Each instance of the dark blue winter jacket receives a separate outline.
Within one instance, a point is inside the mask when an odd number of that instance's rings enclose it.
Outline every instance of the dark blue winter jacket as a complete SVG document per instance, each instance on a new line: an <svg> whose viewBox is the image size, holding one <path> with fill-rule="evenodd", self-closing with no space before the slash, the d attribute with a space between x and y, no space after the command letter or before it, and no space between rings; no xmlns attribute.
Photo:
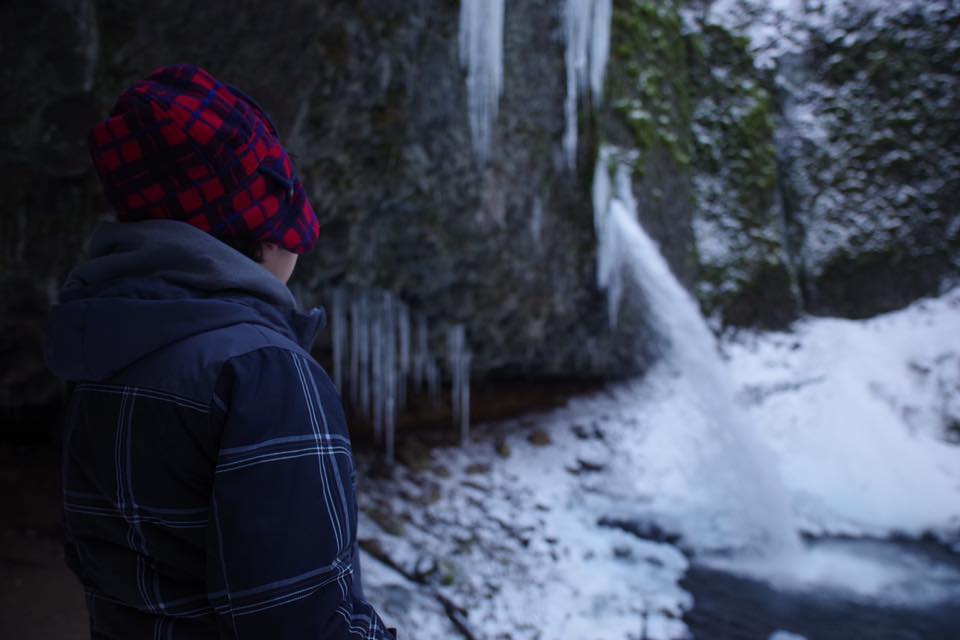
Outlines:
<svg viewBox="0 0 960 640"><path fill-rule="evenodd" d="M72 273L51 316L48 361L52 370L70 383L72 389L65 432L64 509L67 561L85 586L93 638L392 638L362 594L357 566L355 472L349 437L337 391L308 350L322 321L321 312L300 313L289 290L262 267L202 231L180 222L102 223L91 240L88 259Z"/></svg>

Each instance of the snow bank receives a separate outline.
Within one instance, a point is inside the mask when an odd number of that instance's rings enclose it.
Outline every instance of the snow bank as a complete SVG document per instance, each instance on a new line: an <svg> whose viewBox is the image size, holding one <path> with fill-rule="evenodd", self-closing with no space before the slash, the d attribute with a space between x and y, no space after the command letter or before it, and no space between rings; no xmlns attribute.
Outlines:
<svg viewBox="0 0 960 640"><path fill-rule="evenodd" d="M897 532L915 536L928 531L948 535L960 532L960 447L947 443L947 426L958 417L957 401L960 396L960 292L958 288L939 299L918 302L907 309L865 321L813 318L798 323L791 333L741 335L725 344L732 375L763 438L773 452L803 529L809 533L884 536Z"/></svg>

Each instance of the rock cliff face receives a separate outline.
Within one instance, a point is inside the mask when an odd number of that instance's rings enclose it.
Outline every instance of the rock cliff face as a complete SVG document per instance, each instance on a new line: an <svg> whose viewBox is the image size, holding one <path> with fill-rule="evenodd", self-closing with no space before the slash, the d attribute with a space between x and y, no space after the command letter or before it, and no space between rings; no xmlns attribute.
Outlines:
<svg viewBox="0 0 960 640"><path fill-rule="evenodd" d="M957 209L960 136L953 106L960 100L960 34L957 29L960 9L955 2L812 1L772 5L754 0L718 0L697 12L722 30L748 34L743 42L753 57L764 90L775 97L776 127L771 141L775 143L782 224L778 234L802 310L817 314L865 317L904 306L911 299L936 293L947 282L955 282L960 271L960 220Z"/></svg>
<svg viewBox="0 0 960 640"><path fill-rule="evenodd" d="M916 296L935 294L944 276L960 274L960 121L955 112L960 100L960 7L954 2L931 2L902 6L896 11L854 3L838 14L831 27L812 31L808 48L794 60L785 60L781 72L785 126L783 151L786 203L807 309L814 313L864 317L903 306Z"/></svg>
<svg viewBox="0 0 960 640"><path fill-rule="evenodd" d="M503 35L503 94L493 128L489 163L480 163L473 150L468 124L466 87L457 47L458 2L387 3L395 13L360 3L344 4L317 64L326 78L309 101L301 153L322 219L323 237L300 282L315 293L330 285L388 289L438 327L449 323L465 324L476 372L546 377L622 375L637 368L640 337L633 322L610 332L601 295L593 285L595 256L588 182L592 169L589 139L581 147L579 170L564 167L561 144L564 121L564 39L556 1L508 3ZM340 56L342 64L323 62Z"/></svg>
<svg viewBox="0 0 960 640"><path fill-rule="evenodd" d="M861 316L897 306L936 289L958 264L958 128L950 106L958 104L958 8L932 2L881 14L850 10L813 27L781 22L804 33L803 45L775 57L739 34L767 16L731 0L723 13L705 3L615 0L603 101L580 96L576 164L571 170L563 149L566 88L564 3L551 0L507 1L502 41L503 85L487 163L479 161L471 144L464 71L457 48L460 3L447 0L290 1L281 10L268 3L209 1L182 11L175 3L120 0L16 0L2 8L1 41L13 61L1 70L0 135L0 291L1 406L45 401L56 386L44 376L41 360L44 312L95 222L109 213L86 157L85 134L124 87L163 63L191 61L249 92L274 116L308 186L323 229L318 250L303 261L293 287L309 302L329 303L335 288L353 295L387 290L429 322L432 351L442 353L445 326L465 325L474 375L490 378L610 378L641 371L650 352L642 300L627 301L613 327L595 280L596 241L589 196L598 143L635 149L634 185L641 217L681 279L720 322L737 325L782 326L804 310ZM329 355L329 337L318 346Z"/></svg>

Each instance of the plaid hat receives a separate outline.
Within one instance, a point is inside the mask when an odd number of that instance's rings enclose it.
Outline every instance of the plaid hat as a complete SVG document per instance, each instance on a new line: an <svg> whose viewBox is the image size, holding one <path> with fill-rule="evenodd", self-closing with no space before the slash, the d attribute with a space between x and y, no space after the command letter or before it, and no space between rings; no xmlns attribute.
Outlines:
<svg viewBox="0 0 960 640"><path fill-rule="evenodd" d="M203 69L189 65L177 65L160 68L121 94L107 119L94 127L89 138L91 154L108 200L114 205L119 220L172 219L188 222L222 240L270 241L296 254L312 250L320 233L317 218L270 117L250 98L235 88L219 82Z"/></svg>

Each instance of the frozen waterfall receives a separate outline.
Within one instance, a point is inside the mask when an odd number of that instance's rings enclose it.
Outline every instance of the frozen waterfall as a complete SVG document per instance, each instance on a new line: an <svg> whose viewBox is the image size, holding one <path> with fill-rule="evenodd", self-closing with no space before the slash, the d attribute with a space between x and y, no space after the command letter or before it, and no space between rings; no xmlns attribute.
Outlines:
<svg viewBox="0 0 960 640"><path fill-rule="evenodd" d="M609 295L611 323L615 323L626 277L636 284L649 310L649 320L663 347L663 361L660 365L690 412L690 419L672 426L685 432L668 434L671 441L685 441L691 474L707 499L693 511L684 527L684 537L706 550L729 546L771 557L787 557L800 548L783 484L770 461L771 455L759 441L746 413L739 407L714 338L700 312L698 304L673 275L658 248L639 223L631 182L633 156L619 149L603 147L598 156L593 195L595 221L598 237L598 283Z"/></svg>
<svg viewBox="0 0 960 640"><path fill-rule="evenodd" d="M461 0L459 28L459 56L467 74L467 94L470 128L474 148L479 160L484 164L489 156L492 134L492 126L497 114L502 87L503 69L503 44L504 0Z"/></svg>
<svg viewBox="0 0 960 640"><path fill-rule="evenodd" d="M566 162L571 169L575 166L578 140L578 109L580 96L588 91L594 104L598 104L602 97L603 85L610 43L610 33L612 14L612 0L566 0L563 17L565 42L566 88L565 111L565 129L563 139L563 146Z"/></svg>
<svg viewBox="0 0 960 640"><path fill-rule="evenodd" d="M409 307L390 292L370 289L356 290L337 288L332 291L330 298L334 381L341 394L346 387L351 404L372 423L376 442L384 444L387 461L392 462L395 454L397 414L406 407L409 393L426 393L434 405L440 404L440 387L444 377L438 359L430 350L430 327L425 317L412 313ZM467 344L465 328L461 325L447 327L446 378L450 381L453 419L464 442L469 436L470 375L471 354Z"/></svg>

